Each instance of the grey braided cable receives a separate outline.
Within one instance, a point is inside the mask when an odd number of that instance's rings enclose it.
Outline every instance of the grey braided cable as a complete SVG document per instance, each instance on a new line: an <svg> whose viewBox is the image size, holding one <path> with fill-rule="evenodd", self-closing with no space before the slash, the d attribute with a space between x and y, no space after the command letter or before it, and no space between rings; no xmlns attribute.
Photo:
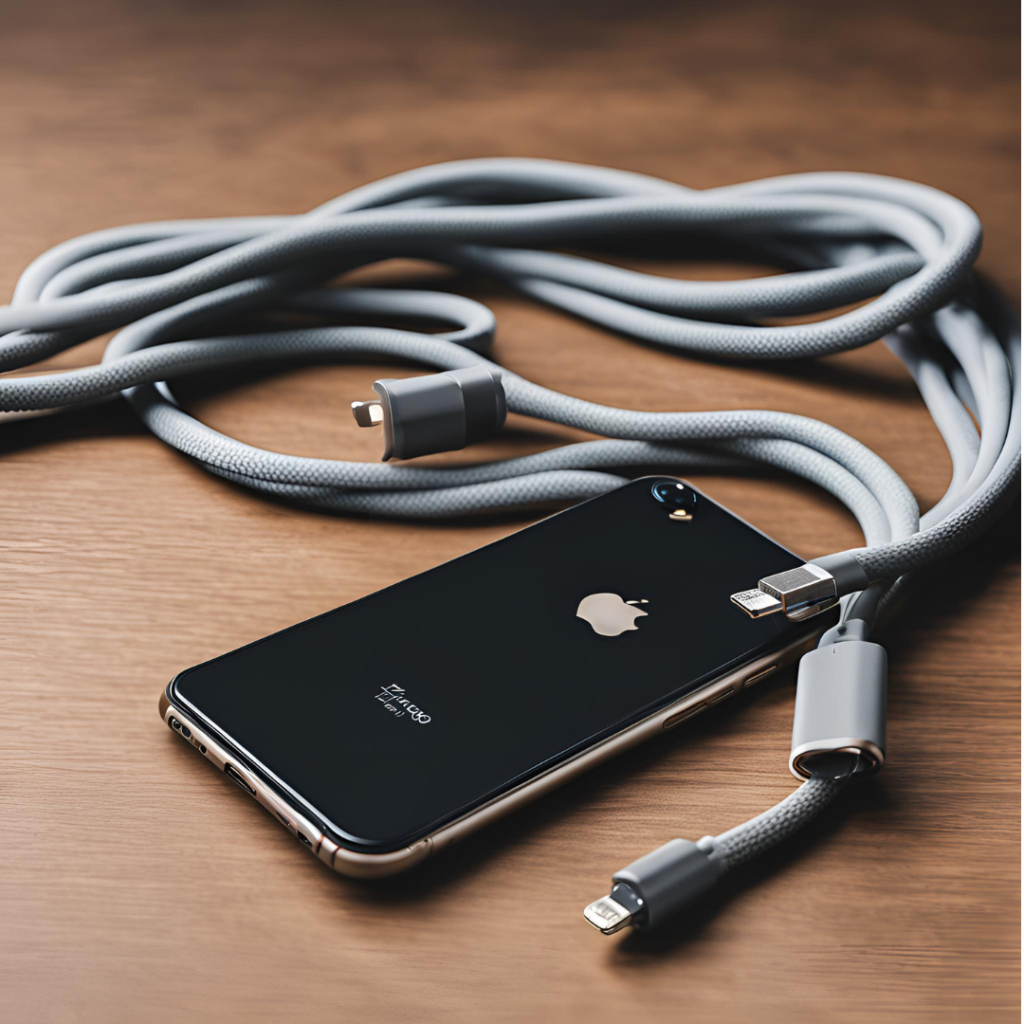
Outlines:
<svg viewBox="0 0 1024 1024"><path fill-rule="evenodd" d="M757 857L796 833L807 821L816 816L838 795L848 780L844 778L811 778L778 804L743 824L714 837L713 846L726 871L731 871Z"/></svg>
<svg viewBox="0 0 1024 1024"><path fill-rule="evenodd" d="M825 488L851 509L864 533L865 547L820 559L831 567L852 566L873 585L843 598L843 616L871 621L904 585L905 574L944 559L984 532L1020 491L1020 329L1017 314L970 276L982 242L979 219L962 201L923 185L866 174L799 174L698 191L642 175L546 160L466 160L408 171L356 189L302 216L172 221L108 229L65 242L34 260L18 282L11 306L0 308L0 372L20 369L113 330L100 366L38 376L0 376L0 410L47 410L124 396L153 434L214 474L260 493L325 510L407 518L446 518L514 507L569 502L607 491L637 468L734 470L757 463L783 469ZM909 369L949 449L954 471L944 499L922 516L912 493L894 469L857 440L818 420L767 410L655 413L609 407L552 391L501 368L486 358L496 325L490 309L467 298L434 292L326 285L351 270L395 257L424 259L498 280L516 291L607 329L684 354L732 360L818 358L884 340ZM298 457L250 446L204 426L176 403L171 387L182 376L252 364L371 359L383 356L444 371L483 363L501 373L510 411L583 429L606 438L498 462L431 468ZM713 235L722 243L759 251L790 272L741 282L680 281L622 269L596 258L551 250L607 250L612 240L635 244L651 236L697 240ZM789 835L835 794L839 783L811 780L775 808L715 840L731 866ZM272 318L283 311L320 317L324 326L283 328ZM438 324L439 334L400 329L410 317ZM812 322L779 325L763 319L818 314ZM240 318L267 329L231 333ZM396 322L393 327L360 326L363 318Z"/></svg>
<svg viewBox="0 0 1024 1024"><path fill-rule="evenodd" d="M698 192L638 175L543 161L487 160L426 167L357 189L303 217L244 218L143 225L95 233L44 253L21 277L13 305L0 312L0 367L17 369L109 328L120 328L99 367L42 377L0 378L0 406L5 409L42 409L95 400L123 391L158 436L220 474L252 487L339 511L372 507L375 514L444 516L533 503L540 493L584 496L601 482L573 476L540 491L524 467L521 476L489 466L411 474L406 468L292 458L246 446L210 431L172 404L167 379L251 362L391 356L443 369L483 362L494 319L484 307L454 297L373 289L307 289L345 270L396 255L418 256L496 276L519 290L620 332L692 353L732 358L820 356L865 344L929 313L960 288L980 246L980 226L969 207L931 188L868 175L830 174L798 175ZM996 515L1019 478L1019 460L1006 459L998 472L973 481L976 486L933 528L920 532L917 507L903 482L882 460L841 432L806 418L757 410L653 414L581 402L504 373L510 409L619 439L735 453L743 443L780 438L803 447L789 451L786 468L820 481L822 455L863 484L882 508L890 527L865 538L870 546L848 554L874 579L890 580L969 541ZM582 244L611 235L696 230L744 240L803 263L807 268L773 278L736 282L672 282L575 256L507 246ZM230 338L210 336L207 329L236 317L283 307L343 317L418 315L459 325L456 331L434 336L367 328L315 328ZM827 310L852 301L863 306L807 324L761 327L750 318ZM460 488L492 483L462 508ZM771 462L768 448L748 445L745 458ZM992 428L982 434L990 447L1008 441ZM586 467L563 465L545 472L579 474ZM966 381L973 375L959 343ZM690 465L682 451L672 468ZM955 388L944 371L942 389ZM405 491L423 491L414 503Z"/></svg>

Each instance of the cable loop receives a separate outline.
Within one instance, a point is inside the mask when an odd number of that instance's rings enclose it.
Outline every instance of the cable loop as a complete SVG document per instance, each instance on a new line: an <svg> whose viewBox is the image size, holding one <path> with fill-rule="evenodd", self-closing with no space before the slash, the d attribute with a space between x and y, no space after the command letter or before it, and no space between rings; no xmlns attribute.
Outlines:
<svg viewBox="0 0 1024 1024"><path fill-rule="evenodd" d="M758 462L796 473L828 490L851 509L865 533L865 546L845 554L882 584L948 555L984 531L1020 487L1020 341L1018 320L998 297L967 301L968 278L982 241L979 219L962 201L923 185L867 174L800 174L699 191L633 173L547 161L510 159L455 162L409 171L353 190L305 215L163 222L110 229L73 239L38 257L21 276L11 305L0 309L0 370L20 369L107 331L116 331L99 366L40 376L0 377L0 410L46 410L124 395L153 433L218 476L286 500L340 512L433 518L586 498L613 486L633 469L732 469ZM530 297L624 335L691 355L731 360L816 358L884 339L913 375L952 456L953 472L948 493L923 519L908 487L892 468L857 440L815 419L764 410L655 413L599 405L549 390L498 367L487 358L496 323L490 310L469 298L427 291L325 286L354 268L396 257L416 257L491 277ZM170 386L179 376L264 362L374 359L383 356L447 371L482 364L500 370L510 411L591 431L609 440L564 446L541 455L470 466L427 468L305 458L259 449L211 430L175 404ZM777 276L725 282L680 281L632 271L558 249L605 251L657 239L698 244L709 236L790 270ZM284 311L326 318L327 326L270 328L269 317ZM247 334L225 334L241 316L269 327ZM814 322L772 326L759 320L822 313ZM437 324L436 335L398 329L411 319ZM865 592L860 610L884 602L884 589ZM395 327L341 326L364 318L395 322Z"/></svg>

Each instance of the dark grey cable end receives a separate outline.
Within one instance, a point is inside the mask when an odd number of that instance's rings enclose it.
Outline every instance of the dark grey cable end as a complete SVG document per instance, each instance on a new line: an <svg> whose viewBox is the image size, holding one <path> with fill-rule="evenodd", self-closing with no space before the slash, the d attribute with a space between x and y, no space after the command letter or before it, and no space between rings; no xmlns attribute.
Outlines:
<svg viewBox="0 0 1024 1024"><path fill-rule="evenodd" d="M590 904L583 912L586 920L605 934L613 934L629 925L639 929L658 926L712 889L723 872L723 864L716 855L715 842L710 836L697 843L681 839L674 839L613 875L613 885L609 895Z"/></svg>
<svg viewBox="0 0 1024 1024"><path fill-rule="evenodd" d="M372 384L380 399L352 403L352 412L360 427L384 426L385 450L381 460L415 458L424 455L457 450L495 435L504 424L507 412L505 392L499 374L486 366L481 365L439 373L401 379L381 379Z"/></svg>
<svg viewBox="0 0 1024 1024"><path fill-rule="evenodd" d="M857 558L855 552L841 552L814 559L810 564L829 573L834 578L837 592L842 595L863 590L872 582Z"/></svg>

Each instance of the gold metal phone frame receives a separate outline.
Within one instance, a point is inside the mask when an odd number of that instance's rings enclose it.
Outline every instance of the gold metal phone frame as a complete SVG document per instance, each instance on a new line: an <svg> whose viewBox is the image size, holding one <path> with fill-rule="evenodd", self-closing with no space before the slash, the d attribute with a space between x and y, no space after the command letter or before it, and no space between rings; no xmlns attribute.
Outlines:
<svg viewBox="0 0 1024 1024"><path fill-rule="evenodd" d="M481 828L636 745L723 701L774 673L812 648L824 627L811 630L776 651L763 655L724 675L516 787L484 803L405 848L385 853L368 854L350 850L324 835L302 812L274 791L187 713L172 705L165 690L159 701L160 715L169 726L177 720L179 734L223 772L230 765L250 794L323 862L342 874L362 878L384 877L404 871ZM189 736L179 727L186 726Z"/></svg>

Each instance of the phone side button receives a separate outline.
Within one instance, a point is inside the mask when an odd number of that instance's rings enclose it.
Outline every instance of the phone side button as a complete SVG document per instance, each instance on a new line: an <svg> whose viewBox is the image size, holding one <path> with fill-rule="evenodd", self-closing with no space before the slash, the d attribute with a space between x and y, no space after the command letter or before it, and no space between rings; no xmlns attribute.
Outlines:
<svg viewBox="0 0 1024 1024"><path fill-rule="evenodd" d="M334 856L339 847L335 843L326 837L322 837L316 852L320 860L330 867L334 866Z"/></svg>
<svg viewBox="0 0 1024 1024"><path fill-rule="evenodd" d="M663 724L663 729L669 729L701 711L705 709L706 703L703 702L686 708L668 717Z"/></svg>
<svg viewBox="0 0 1024 1024"><path fill-rule="evenodd" d="M754 685L776 672L779 668L779 664L774 664L753 674L743 681L743 687L746 688Z"/></svg>

